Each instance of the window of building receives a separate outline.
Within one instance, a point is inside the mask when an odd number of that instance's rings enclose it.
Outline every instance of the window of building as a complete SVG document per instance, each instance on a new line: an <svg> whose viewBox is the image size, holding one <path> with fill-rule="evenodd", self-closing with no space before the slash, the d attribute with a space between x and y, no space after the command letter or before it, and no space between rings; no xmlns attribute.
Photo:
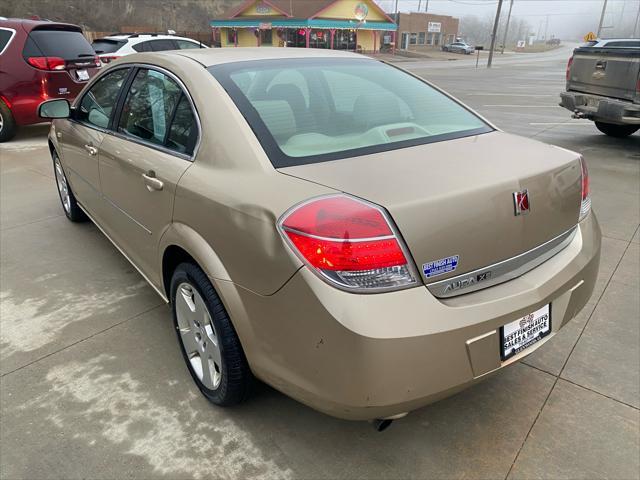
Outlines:
<svg viewBox="0 0 640 480"><path fill-rule="evenodd" d="M430 32L427 37L427 45L433 45L433 40L434 34Z"/></svg>
<svg viewBox="0 0 640 480"><path fill-rule="evenodd" d="M419 32L418 37L418 44L423 45L425 44L426 32Z"/></svg>
<svg viewBox="0 0 640 480"><path fill-rule="evenodd" d="M410 33L410 45L414 45L417 44L417 33Z"/></svg>
<svg viewBox="0 0 640 480"><path fill-rule="evenodd" d="M440 44L441 34L439 33L435 34L434 35L434 45L437 46Z"/></svg>

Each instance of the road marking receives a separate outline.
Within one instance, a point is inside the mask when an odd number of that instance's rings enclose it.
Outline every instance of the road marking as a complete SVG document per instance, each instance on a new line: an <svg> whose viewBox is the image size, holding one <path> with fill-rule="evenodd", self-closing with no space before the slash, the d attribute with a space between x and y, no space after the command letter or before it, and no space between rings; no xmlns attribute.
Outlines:
<svg viewBox="0 0 640 480"><path fill-rule="evenodd" d="M485 104L487 105L483 105L483 107L500 107L521 108L561 108L557 105L524 105L502 104Z"/></svg>
<svg viewBox="0 0 640 480"><path fill-rule="evenodd" d="M502 96L525 97L554 97L557 95L551 94L533 94L513 93L468 93L467 96Z"/></svg>

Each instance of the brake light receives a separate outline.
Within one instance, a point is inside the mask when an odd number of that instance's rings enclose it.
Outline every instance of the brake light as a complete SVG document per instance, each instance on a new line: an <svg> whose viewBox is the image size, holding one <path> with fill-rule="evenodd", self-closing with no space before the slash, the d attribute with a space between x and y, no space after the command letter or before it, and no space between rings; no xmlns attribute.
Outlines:
<svg viewBox="0 0 640 480"><path fill-rule="evenodd" d="M109 62L114 61L121 57L119 56L101 56L103 57L99 57L102 62L106 64L107 63L111 63Z"/></svg>
<svg viewBox="0 0 640 480"><path fill-rule="evenodd" d="M30 57L26 60L30 65L40 70L55 71L65 70L66 63L64 59L59 57Z"/></svg>
<svg viewBox="0 0 640 480"><path fill-rule="evenodd" d="M575 57L571 56L568 61L566 69L566 80L569 81L570 77L570 72L571 68L574 58Z"/></svg>
<svg viewBox="0 0 640 480"><path fill-rule="evenodd" d="M591 208L590 187L589 177L588 170L586 162L583 157L580 157L581 173L581 205L580 212L579 221L582 221L589 213Z"/></svg>
<svg viewBox="0 0 640 480"><path fill-rule="evenodd" d="M295 251L304 261L310 267L324 279L340 288L370 292L402 288L415 285L417 281L413 266L408 261L400 239L385 212L380 208L367 202L344 195L333 195L315 199L298 205L283 215L278 224L281 231Z"/></svg>
<svg viewBox="0 0 640 480"><path fill-rule="evenodd" d="M100 67L102 65L101 60L99 55L95 55L94 58L94 63L96 67Z"/></svg>

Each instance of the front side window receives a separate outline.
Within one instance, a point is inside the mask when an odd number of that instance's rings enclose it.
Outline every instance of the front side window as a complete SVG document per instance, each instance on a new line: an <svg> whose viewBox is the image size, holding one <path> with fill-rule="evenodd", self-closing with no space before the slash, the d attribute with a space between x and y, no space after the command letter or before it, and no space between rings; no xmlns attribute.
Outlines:
<svg viewBox="0 0 640 480"><path fill-rule="evenodd" d="M113 110L120 90L129 72L129 68L122 68L107 74L100 78L89 90L83 97L76 112L76 119L85 123L101 128L107 128Z"/></svg>
<svg viewBox="0 0 640 480"><path fill-rule="evenodd" d="M187 98L177 83L167 75L154 70L140 69L135 76L123 105L118 128L119 132L155 145L162 146L186 154L192 154L197 134L197 128L191 108Z"/></svg>
<svg viewBox="0 0 640 480"><path fill-rule="evenodd" d="M390 66L373 60L333 59L285 59L230 63L213 66L208 68L229 94L252 128L276 168L355 156L490 132L492 128L464 107L419 79ZM274 79L278 80L278 88L274 88Z"/></svg>

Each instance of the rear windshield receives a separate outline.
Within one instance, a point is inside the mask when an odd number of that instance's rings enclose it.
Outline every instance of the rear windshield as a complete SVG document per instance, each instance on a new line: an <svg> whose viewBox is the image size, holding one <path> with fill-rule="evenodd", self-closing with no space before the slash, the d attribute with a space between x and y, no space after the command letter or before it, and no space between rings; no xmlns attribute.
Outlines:
<svg viewBox="0 0 640 480"><path fill-rule="evenodd" d="M95 52L99 54L107 53L111 53L115 52L121 48L127 42L118 40L106 39L98 39L93 42L92 46Z"/></svg>
<svg viewBox="0 0 640 480"><path fill-rule="evenodd" d="M374 60L373 59L287 59L241 62L213 66L208 69L227 91L252 128L276 168L362 155L490 132L492 128L464 107L424 82L398 69Z"/></svg>
<svg viewBox="0 0 640 480"><path fill-rule="evenodd" d="M30 33L24 48L23 53L25 57L43 56L54 57L60 57L66 60L75 60L80 58L93 57L95 54L94 50L85 38L79 31L57 30L42 30L34 30Z"/></svg>

